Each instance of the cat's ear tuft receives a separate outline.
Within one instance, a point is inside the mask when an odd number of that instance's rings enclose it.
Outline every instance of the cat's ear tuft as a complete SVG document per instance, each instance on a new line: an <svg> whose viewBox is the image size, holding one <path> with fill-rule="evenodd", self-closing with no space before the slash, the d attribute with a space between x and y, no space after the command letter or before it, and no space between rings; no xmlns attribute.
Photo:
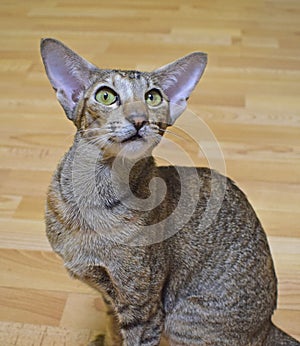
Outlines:
<svg viewBox="0 0 300 346"><path fill-rule="evenodd" d="M78 101L90 84L90 76L92 71L96 69L96 67L78 55L59 41L49 38L41 39L41 54L47 75L56 93L58 99L65 111L65 112L69 119L74 120L74 111Z"/></svg>
<svg viewBox="0 0 300 346"><path fill-rule="evenodd" d="M156 75L156 76L164 93L168 96L170 104L170 116L171 124L173 124L180 114L182 114L186 107L188 98L203 74L205 68L207 63L207 56L205 53L195 52L167 65L160 68L152 72Z"/></svg>

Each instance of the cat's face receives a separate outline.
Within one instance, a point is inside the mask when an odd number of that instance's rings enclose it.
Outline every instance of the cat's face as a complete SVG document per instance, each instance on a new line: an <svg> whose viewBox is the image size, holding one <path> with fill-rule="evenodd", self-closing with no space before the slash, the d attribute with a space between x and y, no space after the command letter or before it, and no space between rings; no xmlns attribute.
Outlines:
<svg viewBox="0 0 300 346"><path fill-rule="evenodd" d="M94 72L93 78L94 82L85 92L77 110L77 123L83 137L96 145L102 150L105 157L113 157L121 153L125 155L133 155L142 151L147 152L157 145L167 126L170 122L169 115L169 106L168 97L164 93L156 78L149 73L143 73L135 71L113 71L99 70Z"/></svg>
<svg viewBox="0 0 300 346"><path fill-rule="evenodd" d="M59 100L67 115L76 124L80 136L100 150L106 158L120 156L138 156L150 152L159 142L167 126L172 124L180 114L184 111L188 97L201 77L206 64L206 55L202 53L194 53L152 72L105 70L100 69L91 64L58 41L51 39L46 39L41 42L41 51L47 74Z"/></svg>

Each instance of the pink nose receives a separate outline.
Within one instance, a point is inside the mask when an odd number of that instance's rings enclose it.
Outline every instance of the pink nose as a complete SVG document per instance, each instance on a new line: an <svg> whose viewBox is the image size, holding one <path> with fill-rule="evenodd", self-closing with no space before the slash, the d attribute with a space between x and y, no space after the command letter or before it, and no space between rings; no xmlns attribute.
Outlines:
<svg viewBox="0 0 300 346"><path fill-rule="evenodd" d="M144 103L142 102L128 102L123 105L123 115L124 113L126 119L134 125L137 131L141 129L144 125L148 124L148 115L146 107Z"/></svg>
<svg viewBox="0 0 300 346"><path fill-rule="evenodd" d="M147 119L143 116L135 116L128 119L132 124L133 124L137 131L141 129L144 125L148 124L148 123Z"/></svg>

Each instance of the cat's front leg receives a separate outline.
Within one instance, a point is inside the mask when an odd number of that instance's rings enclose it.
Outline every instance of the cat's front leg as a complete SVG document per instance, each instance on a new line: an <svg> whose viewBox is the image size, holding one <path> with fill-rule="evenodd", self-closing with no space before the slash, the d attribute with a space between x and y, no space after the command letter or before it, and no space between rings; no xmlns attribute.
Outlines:
<svg viewBox="0 0 300 346"><path fill-rule="evenodd" d="M150 309L148 307L143 309L142 306L134 308L130 306L126 306L121 309L119 315L121 332L123 339L123 346L158 346L160 342L164 324L164 314L161 306Z"/></svg>
<svg viewBox="0 0 300 346"><path fill-rule="evenodd" d="M110 301L106 300L104 296L104 302L105 300L107 310L106 313L107 314L106 321L106 330L105 341L104 346L122 346L123 343L122 338L120 331L119 322L118 322L115 310L111 304Z"/></svg>
<svg viewBox="0 0 300 346"><path fill-rule="evenodd" d="M110 303L108 302L104 299L105 303L107 304L106 319L106 328L105 335L100 335L96 337L93 341L88 344L88 346L122 346L123 344L122 335L121 337L120 331L119 324L115 314L115 312Z"/></svg>

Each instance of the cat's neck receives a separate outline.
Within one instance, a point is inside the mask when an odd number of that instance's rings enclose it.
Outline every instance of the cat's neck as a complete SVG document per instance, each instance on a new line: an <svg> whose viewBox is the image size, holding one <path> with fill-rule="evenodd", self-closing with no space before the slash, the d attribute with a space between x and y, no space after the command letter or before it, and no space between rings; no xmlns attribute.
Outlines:
<svg viewBox="0 0 300 346"><path fill-rule="evenodd" d="M82 139L76 134L74 143L67 156L67 162L68 170L72 169L72 177L73 185L79 190L78 195L85 195L87 199L91 195L90 202L94 203L93 197L95 193L101 197L99 200L107 204L109 200L116 204L124 198L128 198L128 195L133 193L136 197L144 199L149 197L149 184L153 177L157 175L157 168L153 156L149 156L132 159L124 157L109 158L105 157L99 148Z"/></svg>

